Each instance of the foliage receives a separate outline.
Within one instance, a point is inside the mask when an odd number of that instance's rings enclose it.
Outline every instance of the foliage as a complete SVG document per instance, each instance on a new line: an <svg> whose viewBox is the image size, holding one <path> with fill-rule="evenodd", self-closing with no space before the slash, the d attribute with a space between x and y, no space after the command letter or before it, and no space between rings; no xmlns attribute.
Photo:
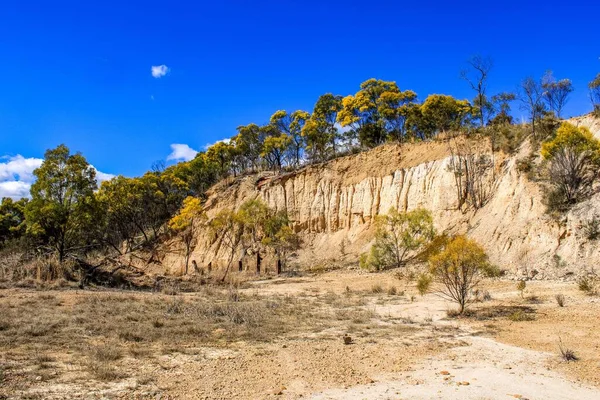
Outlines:
<svg viewBox="0 0 600 400"><path fill-rule="evenodd" d="M428 96L421 107L422 116L426 124L429 128L429 137L433 134L444 133L453 130L458 130L464 126L470 119L473 111L471 104L466 100L457 100L451 96L445 95L435 94Z"/></svg>
<svg viewBox="0 0 600 400"><path fill-rule="evenodd" d="M517 290L520 292L521 298L524 298L524 292L526 288L526 281L524 280L519 280L516 286Z"/></svg>
<svg viewBox="0 0 600 400"><path fill-rule="evenodd" d="M434 278L441 286L440 295L459 304L459 313L463 313L471 299L472 291L478 284L483 270L488 267L488 258L483 248L474 241L470 240L463 236L457 236L451 241L441 253L435 256L430 259L430 272Z"/></svg>
<svg viewBox="0 0 600 400"><path fill-rule="evenodd" d="M312 114L305 124L301 132L306 141L306 150L310 161L324 161L336 155L338 148L338 143L341 138L336 125L337 114L342 110L342 97L329 93L319 97L316 103Z"/></svg>
<svg viewBox="0 0 600 400"><path fill-rule="evenodd" d="M557 117L560 118L564 107L568 100L569 95L574 91L572 82L568 79L556 80L553 75L552 71L548 71L542 79L542 88L543 92L542 94L550 110L554 112Z"/></svg>
<svg viewBox="0 0 600 400"><path fill-rule="evenodd" d="M49 248L58 255L59 261L62 262L68 254L82 249L92 244L93 240L90 233L95 231L98 209L94 194L97 187L95 169L87 163L86 159L80 154L71 154L68 148L63 144L45 153L45 158L41 166L33 172L37 179L31 188L32 200L25 206L25 216L27 227L27 232L36 237L41 245Z"/></svg>
<svg viewBox="0 0 600 400"><path fill-rule="evenodd" d="M424 209L418 209L408 212L398 212L396 208L391 208L387 214L378 216L375 221L376 226L375 241L366 260L366 265L375 270L380 270L391 267L400 267L404 265L407 256L419 250L433 239L435 232L433 225L433 220L430 212Z"/></svg>
<svg viewBox="0 0 600 400"><path fill-rule="evenodd" d="M360 89L356 94L345 97L342 101L342 108L336 117L341 126L350 128L363 147L373 147L383 143L390 137L402 140L406 134L405 125L408 107L416 98L416 93L410 90L401 91L395 82L370 79L361 84Z"/></svg>
<svg viewBox="0 0 600 400"><path fill-rule="evenodd" d="M590 98L593 106L594 112L598 118L600 116L600 73L590 82L589 82L588 86L590 93Z"/></svg>
<svg viewBox="0 0 600 400"><path fill-rule="evenodd" d="M416 287L420 295L423 296L430 290L430 287L433 280L433 278L430 274L422 273L424 274L420 274L417 280Z"/></svg>
<svg viewBox="0 0 600 400"><path fill-rule="evenodd" d="M585 236L588 240L597 240L600 236L600 219L596 214L590 219L583 223L583 229Z"/></svg>
<svg viewBox="0 0 600 400"><path fill-rule="evenodd" d="M286 212L276 212L268 207L263 201L255 199L244 202L237 211L223 210L216 215L208 224L214 239L227 248L229 253L229 257L224 280L238 250L242 258L249 250L255 253L263 251L267 248L272 249L280 260L285 263L288 252L297 248L299 244L297 236L290 227Z"/></svg>
<svg viewBox="0 0 600 400"><path fill-rule="evenodd" d="M273 142L268 145L273 146L283 146L283 151L289 151L289 159L292 166L296 167L300 165L303 158L305 146L305 138L302 134L302 130L310 116L308 112L298 110L290 114L283 110L275 112L271 117L270 122L278 133L277 137L281 138L286 137L289 139L286 147L280 139L280 143L276 145ZM265 143L265 148L267 147L267 143Z"/></svg>
<svg viewBox="0 0 600 400"><path fill-rule="evenodd" d="M16 201L10 198L3 198L0 204L0 248L2 248L5 243L11 240L17 239L23 236L26 230L25 219L25 208L28 202L27 198Z"/></svg>
<svg viewBox="0 0 600 400"><path fill-rule="evenodd" d="M583 292L589 295L597 295L597 290L598 278L594 275L584 275L577 280L578 289Z"/></svg>
<svg viewBox="0 0 600 400"><path fill-rule="evenodd" d="M272 129L268 129L268 134L265 139L261 155L266 161L270 169L274 169L281 170L284 165L286 159L286 155L292 147L292 138L288 135L284 133L280 133Z"/></svg>
<svg viewBox="0 0 600 400"><path fill-rule="evenodd" d="M180 235L180 237L185 246L185 272L187 275L189 264L189 259L197 234L196 226L199 220L205 218L200 199L191 196L184 199L182 207L177 214L170 219L168 224L170 229Z"/></svg>
<svg viewBox="0 0 600 400"><path fill-rule="evenodd" d="M550 161L550 181L558 195L562 196L562 202L566 205L573 204L585 198L591 194L594 182L597 180L600 163L600 141L594 138L590 131L584 127L577 127L566 122L561 125L553 139L543 143L541 153L543 158Z"/></svg>

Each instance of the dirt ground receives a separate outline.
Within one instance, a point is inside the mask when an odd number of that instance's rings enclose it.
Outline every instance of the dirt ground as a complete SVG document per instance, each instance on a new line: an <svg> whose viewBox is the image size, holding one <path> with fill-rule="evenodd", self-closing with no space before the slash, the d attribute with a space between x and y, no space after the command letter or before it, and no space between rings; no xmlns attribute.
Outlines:
<svg viewBox="0 0 600 400"><path fill-rule="evenodd" d="M0 399L68 399L75 398L156 399L264 399L268 398L359 399L600 399L600 298L587 296L578 291L575 283L529 281L522 297L512 281L485 281L480 288L480 302L472 304L466 317L447 317L453 306L434 294L419 296L413 283L392 273L373 274L356 271L334 271L329 273L248 282L238 289L207 287L196 293L159 293L104 291L7 289L0 291ZM559 355L559 341L579 358L567 363ZM565 295L564 307L559 307L555 298L557 294Z"/></svg>

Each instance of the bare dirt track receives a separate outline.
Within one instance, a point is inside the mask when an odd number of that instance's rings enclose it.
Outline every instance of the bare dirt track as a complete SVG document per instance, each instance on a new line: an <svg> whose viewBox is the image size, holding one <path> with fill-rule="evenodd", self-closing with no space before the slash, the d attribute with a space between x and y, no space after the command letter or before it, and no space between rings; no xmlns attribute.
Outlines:
<svg viewBox="0 0 600 400"><path fill-rule="evenodd" d="M274 398L367 399L600 399L600 372L600 299L579 293L575 283L549 282L530 282L522 298L511 281L487 281L482 287L493 299L473 304L468 317L448 318L445 312L453 306L432 294L418 296L413 283L396 277L394 273L369 274L355 271L337 271L321 274L249 282L238 289L208 287L197 293L173 294L94 291L39 291L9 288L0 292L0 398L17 399L111 398L252 399ZM558 357L558 336L580 359L567 363ZM565 307L559 307L554 299L557 292L565 295Z"/></svg>

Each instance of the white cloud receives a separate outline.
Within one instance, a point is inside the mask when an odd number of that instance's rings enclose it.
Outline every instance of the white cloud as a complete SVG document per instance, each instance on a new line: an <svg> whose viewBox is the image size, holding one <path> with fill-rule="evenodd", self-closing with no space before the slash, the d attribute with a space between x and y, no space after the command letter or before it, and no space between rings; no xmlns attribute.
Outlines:
<svg viewBox="0 0 600 400"><path fill-rule="evenodd" d="M0 199L7 197L17 200L24 197L28 197L29 195L31 183L28 183L20 181L7 181L5 182L0 182Z"/></svg>
<svg viewBox="0 0 600 400"><path fill-rule="evenodd" d="M212 146L218 143L222 143L229 144L231 141L230 137L225 139L219 140L213 143L209 143L204 146L204 150L206 150Z"/></svg>
<svg viewBox="0 0 600 400"><path fill-rule="evenodd" d="M102 172L98 170L94 167L92 166L96 172L96 179L98 183L99 184L105 181L107 181L112 179L116 176L115 175L107 173Z"/></svg>
<svg viewBox="0 0 600 400"><path fill-rule="evenodd" d="M24 158L21 154L13 157L5 156L0 158L9 161L5 162L0 162L0 182L12 180L17 180L31 182L34 180L33 171L41 165L43 160L36 158Z"/></svg>
<svg viewBox="0 0 600 400"><path fill-rule="evenodd" d="M172 144L170 145L172 152L168 155L167 160L182 161L190 161L195 157L198 152L190 147L189 145L185 144Z"/></svg>
<svg viewBox="0 0 600 400"><path fill-rule="evenodd" d="M0 157L0 160L8 160L5 162L0 162L0 199L4 197L10 197L14 199L19 199L23 197L29 197L31 186L35 180L33 173L35 169L41 166L43 159L37 158L26 158L21 155L17 155L13 157L9 156ZM96 170L96 174L98 183L112 179L114 175L101 172L91 166Z"/></svg>
<svg viewBox="0 0 600 400"><path fill-rule="evenodd" d="M166 75L170 70L165 64L157 66L152 66L151 69L151 73L154 78L160 78Z"/></svg>

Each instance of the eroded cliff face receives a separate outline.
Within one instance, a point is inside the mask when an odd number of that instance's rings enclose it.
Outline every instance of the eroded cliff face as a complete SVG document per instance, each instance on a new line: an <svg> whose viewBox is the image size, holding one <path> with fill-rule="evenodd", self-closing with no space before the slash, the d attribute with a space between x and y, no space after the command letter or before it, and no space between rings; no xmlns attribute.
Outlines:
<svg viewBox="0 0 600 400"><path fill-rule="evenodd" d="M516 168L517 160L530 153L526 143L517 156L504 158L494 154L495 165L485 180L489 197L486 204L478 210L459 210L455 177L450 167L451 157L448 142L401 145L386 145L368 152L342 158L325 164L307 167L297 172L282 175L262 174L243 177L215 187L206 204L209 219L223 208L237 208L247 199L260 198L275 210L286 210L303 242L302 248L291 260L302 267L332 263L355 263L361 252L368 250L372 240L374 217L394 207L407 211L422 207L432 211L437 232L463 233L476 240L485 247L492 261L513 276L527 275L542 278L574 277L600 262L600 248L586 238L581 224L600 212L600 194L578 205L559 222L546 215L539 184L531 181ZM192 255L199 265L221 266L230 254L204 231L198 236L198 243ZM181 260L173 256L165 259L163 264L175 271L180 267ZM485 152L487 144L479 142L480 152Z"/></svg>

